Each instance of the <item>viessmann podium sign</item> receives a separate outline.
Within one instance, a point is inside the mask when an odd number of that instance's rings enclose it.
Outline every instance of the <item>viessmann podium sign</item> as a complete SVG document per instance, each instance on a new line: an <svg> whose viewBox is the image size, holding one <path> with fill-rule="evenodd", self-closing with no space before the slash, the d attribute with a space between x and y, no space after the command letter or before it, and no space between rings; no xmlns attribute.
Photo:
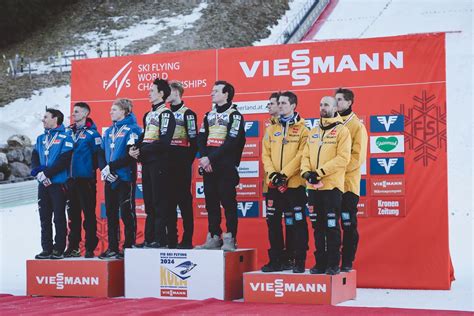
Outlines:
<svg viewBox="0 0 474 316"><path fill-rule="evenodd" d="M240 169L241 181L238 195L240 220L238 238L239 246L259 249L259 265L264 263L268 246L264 202L261 192L262 177L261 144L267 117L265 106L271 91L292 90L299 96L297 110L306 121L308 129L318 124L320 98L325 95L332 95L337 87L348 87L355 92L354 109L367 127L370 139L367 160L362 169L359 230L361 238L355 266L358 272L358 286L371 287L448 289L452 278L452 268L449 255L447 197L445 36L441 33L378 38L301 43L297 44L169 53L73 61L72 69L72 104L79 101L88 102L92 107L92 116L99 127L110 126L109 111L112 101L120 97L132 98L138 121L150 107L147 97L151 82L156 77L182 81L185 88L184 100L187 105L197 112L199 121L211 107L210 90L217 79L229 80L236 88L235 100L246 121L247 144ZM195 245L205 239L207 223L202 181L195 166L193 173L194 212L196 216ZM99 189L97 213L102 216L98 227L101 249L105 248L107 235L104 215L103 190ZM144 208L142 196L137 193L138 237L142 239ZM307 266L314 264L311 254L313 250L311 239ZM141 173L139 168L137 192L140 192Z"/></svg>

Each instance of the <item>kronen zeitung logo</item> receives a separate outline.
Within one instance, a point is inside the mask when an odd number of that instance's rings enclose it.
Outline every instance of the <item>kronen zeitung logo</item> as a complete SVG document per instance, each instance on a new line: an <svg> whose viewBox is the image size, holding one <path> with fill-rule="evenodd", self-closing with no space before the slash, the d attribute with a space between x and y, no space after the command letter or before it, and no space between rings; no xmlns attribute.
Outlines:
<svg viewBox="0 0 474 316"><path fill-rule="evenodd" d="M377 203L378 211L378 215L393 215L398 216L400 213L400 202L398 201L388 201L378 200Z"/></svg>
<svg viewBox="0 0 474 316"><path fill-rule="evenodd" d="M67 285L79 285L83 286L86 285L90 285L99 286L99 277L91 277L85 276L81 277L77 276L76 277L72 276L65 276L64 273L58 273L54 276L36 276L36 280L39 285L56 285L56 289L61 290Z"/></svg>
<svg viewBox="0 0 474 316"><path fill-rule="evenodd" d="M287 293L321 293L326 293L327 289L326 284L314 283L304 283L286 282L282 279L275 279L274 282L250 282L251 289L255 292L257 291L264 292L274 292L275 297L283 297Z"/></svg>
<svg viewBox="0 0 474 316"><path fill-rule="evenodd" d="M404 68L404 51L397 51L395 54L391 52L385 52L368 54L333 56L335 55L323 56L311 56L309 48L291 51L291 58L286 58L270 60L257 60L250 62L242 61L238 63L247 78L252 78L258 75L265 77L291 76L293 86L305 86L311 83L311 74L333 73L337 73L345 71L355 72L373 70L375 71L393 69L391 68L400 69Z"/></svg>

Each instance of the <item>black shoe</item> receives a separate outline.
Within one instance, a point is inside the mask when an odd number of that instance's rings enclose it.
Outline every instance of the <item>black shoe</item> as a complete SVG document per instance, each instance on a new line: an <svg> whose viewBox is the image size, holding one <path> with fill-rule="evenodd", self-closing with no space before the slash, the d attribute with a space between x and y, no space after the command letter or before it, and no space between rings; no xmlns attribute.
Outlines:
<svg viewBox="0 0 474 316"><path fill-rule="evenodd" d="M146 241L142 242L144 243L136 244L132 245L132 248L139 248L139 249L143 248L147 248L147 247L150 243Z"/></svg>
<svg viewBox="0 0 474 316"><path fill-rule="evenodd" d="M293 273L304 273L305 271L305 261L301 260L297 260L296 259L295 264L292 270Z"/></svg>
<svg viewBox="0 0 474 316"><path fill-rule="evenodd" d="M95 251L87 250L86 251L84 257L85 258L93 258L95 257L94 252Z"/></svg>
<svg viewBox="0 0 474 316"><path fill-rule="evenodd" d="M281 264L279 262L271 261L265 265L261 268L261 271L266 273L270 272L274 272L283 271Z"/></svg>
<svg viewBox="0 0 474 316"><path fill-rule="evenodd" d="M337 266L333 267L330 267L326 270L326 274L331 275L336 275L340 273L340 268Z"/></svg>
<svg viewBox="0 0 474 316"><path fill-rule="evenodd" d="M50 251L42 251L42 252L36 255L35 258L35 259L42 260L46 259L50 259L51 257L52 252Z"/></svg>
<svg viewBox="0 0 474 316"><path fill-rule="evenodd" d="M75 257L79 257L81 256L80 251L78 248L67 248L65 252L64 253L64 257L66 258Z"/></svg>
<svg viewBox="0 0 474 316"><path fill-rule="evenodd" d="M283 261L282 266L282 270L291 270L295 267L295 263L293 259L290 259Z"/></svg>
<svg viewBox="0 0 474 316"><path fill-rule="evenodd" d="M314 266L310 269L310 273L313 274L325 274L326 272L326 268L322 268L317 266L316 264L315 266Z"/></svg>
<svg viewBox="0 0 474 316"><path fill-rule="evenodd" d="M177 249L177 244L171 244L169 243L167 247L169 249Z"/></svg>
<svg viewBox="0 0 474 316"><path fill-rule="evenodd" d="M55 250L53 250L53 251L50 258L56 260L64 259L64 256L62 252Z"/></svg>
<svg viewBox="0 0 474 316"><path fill-rule="evenodd" d="M106 251L99 255L99 259L111 259L116 257L118 253L119 252L114 250L108 249Z"/></svg>
<svg viewBox="0 0 474 316"><path fill-rule="evenodd" d="M115 257L117 259L124 259L124 252L120 252L120 250Z"/></svg>
<svg viewBox="0 0 474 316"><path fill-rule="evenodd" d="M144 248L150 248L159 249L157 248L161 249L166 248L166 245L163 245L158 242L151 242L153 243L149 243L149 244L144 246Z"/></svg>
<svg viewBox="0 0 474 316"><path fill-rule="evenodd" d="M352 264L345 264L341 266L341 272L350 272L352 269Z"/></svg>
<svg viewBox="0 0 474 316"><path fill-rule="evenodd" d="M193 247L192 243L182 242L177 245L177 249L193 249Z"/></svg>

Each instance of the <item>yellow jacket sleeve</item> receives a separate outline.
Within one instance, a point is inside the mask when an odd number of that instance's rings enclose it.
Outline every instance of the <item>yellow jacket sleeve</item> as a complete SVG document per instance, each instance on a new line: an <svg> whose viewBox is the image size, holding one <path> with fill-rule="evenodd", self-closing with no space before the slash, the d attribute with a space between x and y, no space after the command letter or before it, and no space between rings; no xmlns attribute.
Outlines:
<svg viewBox="0 0 474 316"><path fill-rule="evenodd" d="M309 143L306 139L302 154L301 163L301 168L300 166L301 172L301 176L306 172L307 172L311 171L310 154L310 150Z"/></svg>
<svg viewBox="0 0 474 316"><path fill-rule="evenodd" d="M319 176L323 177L334 173L338 171L338 169L343 168L345 169L350 160L351 146L351 136L349 131L347 128L343 127L338 135L338 141L337 145L336 156L332 159L323 164L320 169L316 170Z"/></svg>
<svg viewBox="0 0 474 316"><path fill-rule="evenodd" d="M306 145L308 134L309 133L307 128L303 128L302 131L301 137L299 143L298 150L294 158L282 169L281 173L285 175L289 178L299 173L301 166L301 159L305 145Z"/></svg>
<svg viewBox="0 0 474 316"><path fill-rule="evenodd" d="M368 139L367 132L364 125L361 123L355 134L352 138L352 142L351 157L349 163L346 168L346 172L350 172L354 170L359 169L366 159L367 149L367 143Z"/></svg>
<svg viewBox="0 0 474 316"><path fill-rule="evenodd" d="M276 171L273 165L271 154L271 147L270 143L269 136L270 135L269 130L271 127L270 125L266 130L262 142L262 160L266 174L269 175Z"/></svg>

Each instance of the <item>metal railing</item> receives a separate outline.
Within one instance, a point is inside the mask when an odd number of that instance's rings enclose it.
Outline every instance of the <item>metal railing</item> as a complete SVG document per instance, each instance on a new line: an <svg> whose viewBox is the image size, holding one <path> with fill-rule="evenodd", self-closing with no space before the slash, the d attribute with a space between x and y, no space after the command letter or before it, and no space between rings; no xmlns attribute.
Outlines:
<svg viewBox="0 0 474 316"><path fill-rule="evenodd" d="M278 38L276 41L276 44L286 44L299 42L308 31L326 7L331 0L309 0L303 7L292 22L291 21L284 31Z"/></svg>
<svg viewBox="0 0 474 316"><path fill-rule="evenodd" d="M38 182L35 180L26 181L13 183L1 184L0 189L0 208L4 208L17 206L35 203L37 202L38 188Z"/></svg>

